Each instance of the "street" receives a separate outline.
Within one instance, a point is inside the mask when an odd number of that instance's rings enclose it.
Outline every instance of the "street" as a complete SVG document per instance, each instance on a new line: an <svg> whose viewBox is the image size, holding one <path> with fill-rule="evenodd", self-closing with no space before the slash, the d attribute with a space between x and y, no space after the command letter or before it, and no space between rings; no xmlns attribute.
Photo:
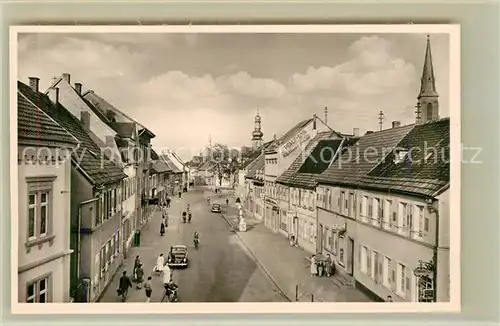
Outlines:
<svg viewBox="0 0 500 326"><path fill-rule="evenodd" d="M132 249L122 268L131 274L135 257L139 255L144 265L145 277L151 274L158 255L162 253L166 256L172 244L182 244L188 247L189 266L184 269L174 269L173 276L174 282L179 285L179 302L280 302L287 301L261 268L256 263L220 214L210 212L210 208L200 190L192 190L187 193L183 193L182 198L172 197L172 202L169 210L169 223L166 233L162 238L159 233L161 215L158 210L141 233L141 243L140 247ZM117 274L100 301L105 302L118 302L116 291L119 278L121 274L121 269ZM151 302L160 302L163 296L162 277L153 275L153 291ZM127 302L144 302L146 298L143 290L138 290L134 287L128 294ZM192 223L182 223L181 213L189 202L193 216ZM200 235L200 248L196 250L193 243L193 235L196 230ZM221 206L225 209L225 204L220 201Z"/></svg>

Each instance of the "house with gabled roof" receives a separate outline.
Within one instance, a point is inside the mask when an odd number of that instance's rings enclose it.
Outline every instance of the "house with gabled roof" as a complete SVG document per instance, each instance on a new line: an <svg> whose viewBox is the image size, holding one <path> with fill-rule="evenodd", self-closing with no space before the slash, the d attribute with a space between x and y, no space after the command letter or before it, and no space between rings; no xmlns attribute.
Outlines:
<svg viewBox="0 0 500 326"><path fill-rule="evenodd" d="M425 57L415 123L404 127L397 121L393 122L392 128L368 134L360 138L351 151L343 153L319 178L318 190L320 197L318 212L319 233L322 237L322 253L332 255L338 272L367 292L376 300L383 301L390 295L395 302L449 302L449 244L450 220L449 205L450 171L450 118L440 119L430 52L430 44L428 39ZM425 112L421 118L420 108L424 108Z"/></svg>
<svg viewBox="0 0 500 326"><path fill-rule="evenodd" d="M342 145L345 146L352 139L339 138L337 133L333 131L319 132L313 139L308 142L301 153L284 173L276 179L278 196L280 225L279 232L288 237L293 237L297 245L309 252L316 253L316 203L317 199L316 188L316 178L329 166L330 162L334 159Z"/></svg>
<svg viewBox="0 0 500 326"><path fill-rule="evenodd" d="M184 191L185 185L187 182L187 173L185 169L184 170L184 165L180 163L170 150L164 150L160 156L163 161L170 169L170 171L167 186L167 193L171 195L175 195L179 193Z"/></svg>
<svg viewBox="0 0 500 326"><path fill-rule="evenodd" d="M70 256L72 252L70 244L70 230L71 180L72 154L79 146L78 140L24 95L21 88L30 89L24 85L17 90L17 104L18 216L12 220L18 223L18 264L17 268L18 288L17 292L18 302L39 303L69 303L70 275ZM33 87L37 87L38 80L32 80Z"/></svg>
<svg viewBox="0 0 500 326"><path fill-rule="evenodd" d="M167 165L163 159L158 155L154 149L152 149L151 152L152 163L151 164L150 173L152 177L151 191L150 196L155 202L157 201L161 204L165 202L166 198L166 191L169 179L169 176L172 171L169 165Z"/></svg>
<svg viewBox="0 0 500 326"><path fill-rule="evenodd" d="M115 137L121 155L125 173L130 177L126 182L129 189L128 205L129 209L127 211L132 222L132 232L129 238L132 239L133 234L142 228L147 220L151 217L152 208L150 204L150 200L152 177L150 169L152 161L151 156L151 139L155 137L152 132L137 121L130 117L92 90L82 91L82 83L75 83L74 89L91 110L100 120L104 122L118 134ZM131 244L131 239L127 244ZM69 75L67 78L69 84Z"/></svg>
<svg viewBox="0 0 500 326"><path fill-rule="evenodd" d="M281 227L280 218L282 212L279 205L279 197L286 196L283 192L284 190L278 187L276 181L292 164L301 154L311 139L315 138L317 134L321 132L332 131L322 120L315 115L313 117L300 122L288 131L282 136L276 139L265 151L265 225L277 233ZM341 137L339 133L334 132L335 137Z"/></svg>
<svg viewBox="0 0 500 326"><path fill-rule="evenodd" d="M71 205L67 213L71 218L70 233L70 247L73 251L70 258L71 269L69 275L71 296L78 302L93 302L97 300L111 280L123 260L123 236L121 232L122 204L122 180L127 177L121 166L105 154L92 138L89 133L88 119L83 116L81 120L77 118L60 103L58 88L51 88L47 95L39 92L39 79L34 77L30 79L30 87L18 81L19 93L28 101L37 107L78 140L80 146L70 154L72 159L71 170L71 186L69 190Z"/></svg>

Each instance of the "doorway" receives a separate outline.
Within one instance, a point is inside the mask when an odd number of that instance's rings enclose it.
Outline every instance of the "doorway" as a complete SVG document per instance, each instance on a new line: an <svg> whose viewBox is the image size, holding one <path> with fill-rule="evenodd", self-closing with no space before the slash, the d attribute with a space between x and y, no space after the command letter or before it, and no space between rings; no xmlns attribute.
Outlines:
<svg viewBox="0 0 500 326"><path fill-rule="evenodd" d="M318 226L316 244L316 253L322 253L322 246L323 242L324 232L323 224L319 223Z"/></svg>
<svg viewBox="0 0 500 326"><path fill-rule="evenodd" d="M354 240L350 237L348 237L347 252L348 250L347 259L348 259L347 264L347 273L352 276L353 275L354 267Z"/></svg>

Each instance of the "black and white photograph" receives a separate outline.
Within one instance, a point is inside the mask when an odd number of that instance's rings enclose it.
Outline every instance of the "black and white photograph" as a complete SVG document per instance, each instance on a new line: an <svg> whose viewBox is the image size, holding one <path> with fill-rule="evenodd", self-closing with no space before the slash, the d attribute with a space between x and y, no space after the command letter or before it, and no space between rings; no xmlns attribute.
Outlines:
<svg viewBox="0 0 500 326"><path fill-rule="evenodd" d="M10 32L11 63L12 261L12 307L18 313L94 313L287 312L379 312L457 311L460 307L460 116L460 39L458 25L413 25L137 26L13 26Z"/></svg>

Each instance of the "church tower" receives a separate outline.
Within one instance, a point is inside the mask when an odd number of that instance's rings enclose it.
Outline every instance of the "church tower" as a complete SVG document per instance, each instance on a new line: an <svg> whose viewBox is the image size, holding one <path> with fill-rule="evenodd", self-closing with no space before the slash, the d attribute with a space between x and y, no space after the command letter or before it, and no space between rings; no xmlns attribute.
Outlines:
<svg viewBox="0 0 500 326"><path fill-rule="evenodd" d="M438 98L439 96L436 90L431 50L429 35L427 35L427 42L421 82L420 92L417 98L418 102L417 123L425 123L425 122L439 119L439 105Z"/></svg>
<svg viewBox="0 0 500 326"><path fill-rule="evenodd" d="M254 130L252 133L252 139L253 147L256 148L260 147L263 143L263 134L261 130L261 118L258 111L257 112L254 122Z"/></svg>

